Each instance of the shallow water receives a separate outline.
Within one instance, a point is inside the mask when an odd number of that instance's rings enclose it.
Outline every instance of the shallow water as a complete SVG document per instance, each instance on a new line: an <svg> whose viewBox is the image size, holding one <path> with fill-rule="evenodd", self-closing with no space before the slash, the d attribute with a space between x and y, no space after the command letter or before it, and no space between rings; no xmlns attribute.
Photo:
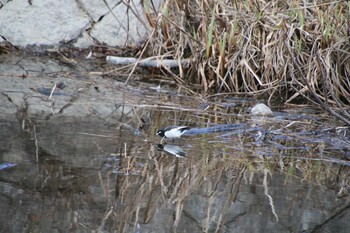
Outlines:
<svg viewBox="0 0 350 233"><path fill-rule="evenodd" d="M168 140L164 152L155 146L160 142L152 130L142 135L136 135L129 129L117 129L102 122L69 122L56 120L52 122L35 122L35 131L23 132L18 121L6 123L8 133L2 136L2 160L17 165L0 171L2 200L1 207L7 211L1 214L1 219L10 219L1 225L2 231L11 232L22 231L33 232L68 231L87 232L91 230L100 230L110 232L206 232L259 232L289 232L312 231L318 227L331 232L347 232L349 211L341 208L349 201L348 195L343 196L341 190L348 188L349 165L337 163L337 159L326 159L328 152L326 146L309 143L297 144L291 140L289 144L281 148L266 141L256 144L254 138L244 134L226 135L214 134L190 136L172 141ZM179 157L169 152L180 151L187 154ZM335 215L341 216L333 219Z"/></svg>
<svg viewBox="0 0 350 233"><path fill-rule="evenodd" d="M313 109L286 109L266 118L250 116L246 110L257 101L246 99L213 100L203 103L207 108L202 108L203 100L178 94L170 88L161 93L142 87L137 94L126 87L123 91L125 98L121 101L116 100L113 111L108 118L98 114L82 117L55 115L47 119L35 119L16 114L2 114L0 120L1 162L4 166L0 171L0 201L1 213L1 232L205 232L349 232L350 227L349 194L349 139L344 128L335 128L334 124L328 117ZM205 127L228 123L246 124L246 130L187 136L159 145L160 138L154 136L157 129L171 125L188 125L194 127ZM266 130L263 136L257 139L258 131L248 131L257 126Z"/></svg>

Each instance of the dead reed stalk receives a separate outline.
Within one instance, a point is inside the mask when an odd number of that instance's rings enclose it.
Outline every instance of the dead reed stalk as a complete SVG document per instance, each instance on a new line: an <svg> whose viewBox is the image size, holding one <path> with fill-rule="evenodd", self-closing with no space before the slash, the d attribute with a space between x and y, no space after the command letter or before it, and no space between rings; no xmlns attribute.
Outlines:
<svg viewBox="0 0 350 233"><path fill-rule="evenodd" d="M190 83L201 84L204 92L243 94L266 94L271 98L282 98L287 103L301 103L308 99L317 103L327 110L335 107L339 108L340 119L349 125L350 119L346 106L350 103L350 87L349 74L350 70L349 21L349 4L345 1L296 1L288 2L280 0L274 1L253 0L237 1L218 0L214 1L200 0L169 0L162 3L157 17L147 17L154 29L153 35L149 40L153 55L158 56L166 54L168 58L179 60L189 58L192 62L189 69L180 67L179 78Z"/></svg>

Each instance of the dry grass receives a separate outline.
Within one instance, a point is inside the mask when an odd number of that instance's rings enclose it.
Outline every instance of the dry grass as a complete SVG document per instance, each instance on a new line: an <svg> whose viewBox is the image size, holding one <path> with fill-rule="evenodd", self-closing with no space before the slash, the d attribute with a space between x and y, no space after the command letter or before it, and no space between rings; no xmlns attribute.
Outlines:
<svg viewBox="0 0 350 233"><path fill-rule="evenodd" d="M154 55L177 59L190 58L193 62L189 69L180 69L179 75L172 73L177 79L201 85L205 93L218 93L267 94L269 99L282 97L285 103L300 103L308 99L318 104L350 125L350 118L345 109L350 102L349 59L349 4L345 1L297 1L288 2L280 0L276 1L250 0L241 1L175 0L163 1L157 16L148 15L149 21L154 30L148 44ZM332 112L331 107L336 107L342 111Z"/></svg>

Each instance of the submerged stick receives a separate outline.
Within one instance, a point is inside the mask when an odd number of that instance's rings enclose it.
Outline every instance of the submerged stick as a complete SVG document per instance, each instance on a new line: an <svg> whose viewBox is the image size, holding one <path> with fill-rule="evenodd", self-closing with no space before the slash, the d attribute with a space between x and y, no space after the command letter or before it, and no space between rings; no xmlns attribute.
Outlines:
<svg viewBox="0 0 350 233"><path fill-rule="evenodd" d="M137 63L139 66L146 67L154 67L159 68L163 66L165 66L169 68L175 68L180 66L181 65L185 67L188 67L190 63L190 59L185 59L178 61L179 60L167 59L157 59L149 58L142 60L138 61L138 59L136 58L130 57L126 57L106 56L106 61L111 64L124 65L128 65Z"/></svg>

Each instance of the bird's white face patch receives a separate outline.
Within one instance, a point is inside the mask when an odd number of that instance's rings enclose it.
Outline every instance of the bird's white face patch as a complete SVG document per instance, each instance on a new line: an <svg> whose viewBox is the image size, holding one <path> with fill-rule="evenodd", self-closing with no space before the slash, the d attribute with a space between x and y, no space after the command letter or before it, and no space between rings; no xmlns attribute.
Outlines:
<svg viewBox="0 0 350 233"><path fill-rule="evenodd" d="M172 138L172 139L176 138L180 138L185 132L189 130L189 127L185 126L171 126L164 129L161 129L156 132L156 135L162 137L162 141L165 138Z"/></svg>

